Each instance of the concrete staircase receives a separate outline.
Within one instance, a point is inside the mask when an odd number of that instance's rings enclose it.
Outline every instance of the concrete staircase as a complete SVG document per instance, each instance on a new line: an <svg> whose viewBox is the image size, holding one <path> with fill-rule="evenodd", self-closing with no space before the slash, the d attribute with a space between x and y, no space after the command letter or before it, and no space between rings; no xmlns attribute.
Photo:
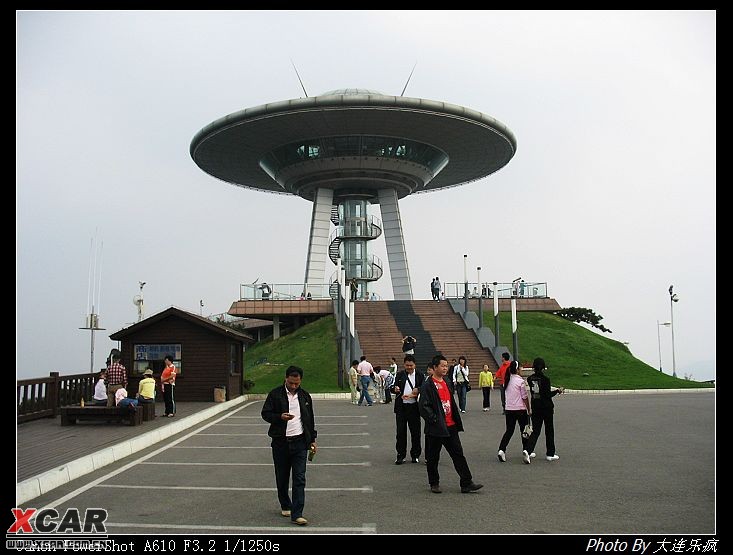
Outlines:
<svg viewBox="0 0 733 555"><path fill-rule="evenodd" d="M376 301L355 303L355 325L363 352L372 364L388 368L391 357L395 357L401 369L403 359L401 338L407 334L416 338L415 356L419 370L424 371L435 353L442 353L449 361L462 355L467 358L470 371L470 384L475 388L478 383L478 375L484 364L488 364L491 371L495 372L498 368L496 361L488 350L481 347L472 330L466 328L461 317L452 310L449 303L424 300L411 301Z"/></svg>

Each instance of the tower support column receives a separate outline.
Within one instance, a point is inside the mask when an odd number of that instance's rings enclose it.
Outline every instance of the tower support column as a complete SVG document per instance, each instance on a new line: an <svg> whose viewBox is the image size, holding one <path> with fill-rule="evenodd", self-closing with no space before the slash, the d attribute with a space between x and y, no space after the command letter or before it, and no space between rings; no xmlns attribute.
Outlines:
<svg viewBox="0 0 733 555"><path fill-rule="evenodd" d="M392 189L380 189L378 195L390 272L394 298L396 300L412 300L411 284L408 265L396 190Z"/></svg>
<svg viewBox="0 0 733 555"><path fill-rule="evenodd" d="M307 259L304 283L309 284L325 284L325 275L330 225L330 218L333 201L333 189L319 188L314 197Z"/></svg>

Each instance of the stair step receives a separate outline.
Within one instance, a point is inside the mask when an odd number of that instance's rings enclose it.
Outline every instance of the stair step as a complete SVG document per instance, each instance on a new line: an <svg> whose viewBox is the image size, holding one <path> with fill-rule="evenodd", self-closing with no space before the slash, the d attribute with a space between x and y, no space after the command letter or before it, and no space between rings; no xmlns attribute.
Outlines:
<svg viewBox="0 0 733 555"><path fill-rule="evenodd" d="M460 315L454 312L448 303L437 303L433 301L379 301L373 302L356 303L355 326L358 332L362 350L373 365L388 366L390 357L394 356L400 365L402 361L401 340L404 335L411 335L417 339L416 352L415 356L420 370L424 370L436 352L441 352L449 359L466 356L470 371L469 379L473 387L477 386L478 375L484 364L488 364L490 369L494 372L499 368L490 351L482 348L473 331L466 328Z"/></svg>

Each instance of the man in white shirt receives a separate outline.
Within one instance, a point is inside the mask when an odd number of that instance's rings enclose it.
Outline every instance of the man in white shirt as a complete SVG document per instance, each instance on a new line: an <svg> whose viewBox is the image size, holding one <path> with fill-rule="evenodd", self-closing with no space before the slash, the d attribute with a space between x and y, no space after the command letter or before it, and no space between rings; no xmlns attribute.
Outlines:
<svg viewBox="0 0 733 555"><path fill-rule="evenodd" d="M303 516L306 480L306 460L309 449L314 455L317 449L312 398L309 393L300 387L303 373L301 368L291 365L286 371L285 383L270 391L261 411L262 418L271 424L267 434L273 439L271 444L279 500L282 516L289 517L294 524L306 526L307 520ZM292 470L292 500L288 491Z"/></svg>
<svg viewBox="0 0 733 555"><path fill-rule="evenodd" d="M395 464L402 465L406 457L407 445L407 429L409 425L411 440L411 447L410 454L412 463L418 463L421 452L421 440L420 417L417 402L419 390L425 379L423 374L415 371L416 365L414 356L409 354L404 356L404 370L398 372L391 390L395 395L395 404L394 409L396 424L396 449L397 453Z"/></svg>

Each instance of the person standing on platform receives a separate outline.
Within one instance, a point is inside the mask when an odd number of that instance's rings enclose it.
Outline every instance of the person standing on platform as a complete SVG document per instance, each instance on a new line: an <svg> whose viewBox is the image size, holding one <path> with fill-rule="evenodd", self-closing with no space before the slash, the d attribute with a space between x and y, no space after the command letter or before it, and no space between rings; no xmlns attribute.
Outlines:
<svg viewBox="0 0 733 555"><path fill-rule="evenodd" d="M163 389L163 394L165 405L165 415L168 417L174 417L176 411L174 390L177 373L177 369L173 363L172 355L167 355L164 359L165 367L161 375L161 385Z"/></svg>
<svg viewBox="0 0 733 555"><path fill-rule="evenodd" d="M126 388L127 384L127 372L125 367L120 363L121 357L121 352L117 349L112 349L109 358L110 362L107 369L107 406L116 406L116 399L115 395L117 390L121 388Z"/></svg>
<svg viewBox="0 0 733 555"><path fill-rule="evenodd" d="M282 516L289 517L294 524L305 525L309 522L303 516L306 481L306 460L309 449L314 455L317 450L315 422L312 398L308 392L300 387L303 375L302 368L290 365L285 372L285 383L269 392L261 411L262 418L270 424L268 436L272 438L271 445L278 495ZM292 472L292 499L289 493L289 487Z"/></svg>
<svg viewBox="0 0 733 555"><path fill-rule="evenodd" d="M394 384L391 390L395 395L395 404L394 408L396 427L396 455L395 465L402 465L407 455L407 430L409 426L411 438L411 445L410 454L412 463L418 463L422 451L421 444L420 416L417 403L419 391L425 380L424 374L416 371L416 363L413 355L405 355L403 364L404 370L397 373Z"/></svg>

